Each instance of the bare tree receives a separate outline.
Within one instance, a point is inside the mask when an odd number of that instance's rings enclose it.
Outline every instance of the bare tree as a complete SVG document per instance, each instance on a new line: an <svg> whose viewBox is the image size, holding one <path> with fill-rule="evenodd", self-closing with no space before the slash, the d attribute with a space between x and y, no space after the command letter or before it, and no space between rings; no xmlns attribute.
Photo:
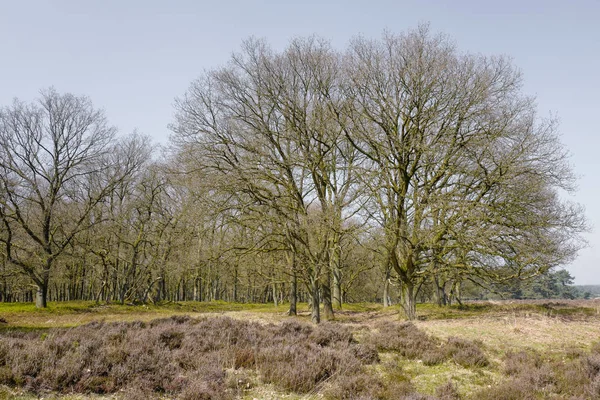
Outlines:
<svg viewBox="0 0 600 400"><path fill-rule="evenodd" d="M342 101L340 89L340 58L323 39L311 38L294 40L282 54L276 54L263 42L251 40L244 44L242 53L234 56L229 67L213 71L194 83L184 98L178 101L178 122L174 129L180 143L195 144L197 149L205 155L199 159L201 164L225 176L231 190L239 195L238 205L242 214L256 213L264 218L275 218L274 224L283 227L277 233L283 235L290 260L292 287L297 271L301 273L312 299L313 320L318 323L320 298L324 301L326 318L333 318L332 279L336 306L341 307L340 239L343 234L343 219L348 218L354 192L353 156L358 152L348 141L338 121L340 115L333 112L342 106L332 104Z"/></svg>
<svg viewBox="0 0 600 400"><path fill-rule="evenodd" d="M242 53L234 55L228 66L210 72L192 84L185 96L177 102L177 122L174 127L176 144L198 154L197 166L219 176L217 190L229 194L231 215L238 219L269 221L247 225L280 239L265 240L254 248L268 250L263 244L278 242L287 252L292 275L301 274L310 294L313 321L320 321L319 304L322 298L327 318L332 316L334 302L341 306L342 242L351 216L362 215L361 226L381 231L383 254L376 258L383 264L387 283L392 270L398 280L406 317L415 318L417 292L425 282L436 282L440 294L447 285L458 293L462 279L495 281L539 273L570 259L580 246L579 233L586 227L580 207L563 201L558 192L572 189L573 177L556 132L556 123L537 118L534 101L521 93L521 76L506 58L460 54L445 36L432 34L423 26L403 35L386 34L381 41L356 38L344 55L332 50L327 42L316 38L296 39L281 53L274 52L263 41L245 41Z"/></svg>
<svg viewBox="0 0 600 400"><path fill-rule="evenodd" d="M445 269L459 269L465 275L502 279L495 271L509 271L513 274L536 273L570 259L579 247L579 234L586 227L580 209L561 200L558 191L571 189L573 177L568 166L567 157L558 140L555 123L537 118L533 100L521 94L521 76L506 59L459 54L446 37L431 35L427 26L402 35L385 34L382 41L354 40L347 54L347 80L345 92L354 105L345 108L352 123L347 129L349 137L366 159L361 175L371 199L369 214L384 230L387 259L400 280L403 307L408 318L415 318L416 296L422 282Z"/></svg>
<svg viewBox="0 0 600 400"><path fill-rule="evenodd" d="M42 91L39 101L29 104L15 100L12 106L0 109L0 209L0 218L4 226L3 235L0 241L4 245L8 261L17 266L32 279L37 288L36 307L46 307L50 274L57 260L77 235L99 222L93 217L92 212L114 188L117 183L132 172L139 164L135 154L116 160L110 158L120 147L114 142L116 129L109 126L103 112L94 108L88 98L65 94L60 94L53 89Z"/></svg>

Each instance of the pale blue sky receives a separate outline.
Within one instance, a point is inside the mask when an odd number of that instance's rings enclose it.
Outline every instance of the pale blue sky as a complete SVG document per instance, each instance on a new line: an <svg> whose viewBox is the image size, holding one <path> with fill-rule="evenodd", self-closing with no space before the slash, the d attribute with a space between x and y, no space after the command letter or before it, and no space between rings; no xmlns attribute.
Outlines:
<svg viewBox="0 0 600 400"><path fill-rule="evenodd" d="M462 50L477 53L510 55L525 74L525 93L536 95L541 115L557 114L560 118L563 141L570 150L575 171L580 177L579 190L574 199L585 206L594 232L586 236L590 245L568 269L576 278L577 284L600 284L600 136L598 118L600 114L600 0L443 1L198 1L187 0L159 1L130 0L62 1L0 0L0 105L8 104L15 96L28 101L36 97L40 89L54 85L58 91L89 95L96 105L105 109L110 120L125 134L136 128L164 144L170 135L166 125L172 121L173 102L202 71L225 63L232 52L237 50L242 40L250 36L264 37L275 47L282 48L291 38L315 33L331 40L335 47L343 48L352 36L359 34L369 37L379 37L384 29L397 32L416 27L419 22L431 22L431 29L451 35Z"/></svg>

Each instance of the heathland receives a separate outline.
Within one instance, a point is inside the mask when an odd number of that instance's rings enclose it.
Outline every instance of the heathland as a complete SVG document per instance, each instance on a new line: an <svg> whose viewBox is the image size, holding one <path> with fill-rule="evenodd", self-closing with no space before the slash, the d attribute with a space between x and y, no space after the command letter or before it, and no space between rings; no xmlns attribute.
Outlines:
<svg viewBox="0 0 600 400"><path fill-rule="evenodd" d="M101 305L90 302L51 303L47 309L37 309L32 305L18 303L0 304L0 398L65 398L172 399L501 399L587 399L600 397L600 300L472 302L462 306L442 307L426 304L418 305L419 319L407 323L400 308L366 304L350 304L336 314L336 319L317 325L311 324L308 305L300 304L298 317L288 317L286 305L254 305L217 302L187 302L145 306Z"/></svg>

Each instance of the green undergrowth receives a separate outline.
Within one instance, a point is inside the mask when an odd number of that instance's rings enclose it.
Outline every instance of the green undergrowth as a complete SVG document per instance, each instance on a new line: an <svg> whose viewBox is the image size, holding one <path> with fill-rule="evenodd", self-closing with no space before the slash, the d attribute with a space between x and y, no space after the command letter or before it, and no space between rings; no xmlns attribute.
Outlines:
<svg viewBox="0 0 600 400"><path fill-rule="evenodd" d="M436 320L459 319L480 317L484 316L493 317L505 315L511 315L527 317L536 315L540 316L570 319L586 318L600 315L600 309L598 306L584 305L576 302L558 301L548 300L546 301L510 301L494 303L488 302L480 302L466 303L462 305L440 306L431 303L417 304L417 311L418 319L425 320Z"/></svg>
<svg viewBox="0 0 600 400"><path fill-rule="evenodd" d="M285 318L290 304L284 303L277 306L272 304L234 303L222 301L200 302L164 302L157 304L140 304L98 303L91 301L71 301L67 302L50 302L46 309L37 309L33 303L0 303L0 331L15 330L47 329L53 327L74 327L94 321L119 321L148 320L174 315L241 313L239 317L267 318L273 321ZM519 317L549 317L565 321L598 318L600 311L600 305L593 302L548 301L480 302L471 302L460 305L440 307L434 304L418 304L417 311L418 319L427 321L490 318L502 316ZM341 323L362 323L392 318L403 319L404 313L399 305L385 308L375 303L352 303L343 305L342 310L335 311L335 321ZM300 319L310 320L308 303L299 303L297 307Z"/></svg>
<svg viewBox="0 0 600 400"><path fill-rule="evenodd" d="M270 312L285 312L289 307L289 303L281 303L277 307L270 303L238 303L222 301L197 302L193 301L175 302L164 302L153 304L139 304L97 303L93 301L68 301L66 302L49 302L48 307L43 309L37 309L33 303L0 303L0 314L21 313L62 314L89 313L125 313L133 311L138 312L220 312L243 311ZM547 300L539 301L471 302L460 305L445 306L441 307L432 303L422 303L417 305L417 313L420 319L440 319L469 318L492 313L537 313L550 316L589 315L595 315L600 313L600 305L584 305L574 302ZM339 312L340 314L356 312L366 312L397 311L402 309L398 305L386 308L376 303L345 303ZM298 311L308 310L307 303L298 303Z"/></svg>
<svg viewBox="0 0 600 400"><path fill-rule="evenodd" d="M153 304L131 304L109 303L97 303L93 301L68 301L66 302L49 302L47 308L36 308L33 303L0 303L0 314L21 313L62 314L87 313L111 313L144 312L162 312L166 313L173 312L221 312L242 311L269 312L286 312L289 308L289 303L282 303L275 307L273 303L239 303L220 301L199 302L195 301L173 302L164 302ZM383 306L373 303L354 303L343 305L341 312L358 312L381 311ZM308 305L304 303L298 303L298 311L308 310Z"/></svg>
<svg viewBox="0 0 600 400"><path fill-rule="evenodd" d="M47 308L40 309L35 307L34 303L0 303L0 314L13 313L27 313L56 314L60 315L64 314L87 313L114 313L141 312L217 312L240 311L275 312L285 311L290 306L283 304L276 307L272 304L236 303L222 301L200 302L164 302L156 304L140 304L98 303L91 301L70 301L68 302L50 302Z"/></svg>
<svg viewBox="0 0 600 400"><path fill-rule="evenodd" d="M96 321L107 321L111 322L140 320L147 321L174 315L219 314L234 312L242 312L257 313L257 315L285 315L290 305L256 304L230 303L222 301L206 302L167 302L159 304L143 304L139 305L114 303L108 304L98 303L91 301L70 301L68 302L50 302L47 308L37 309L33 303L0 303L0 332L11 331L20 331L41 330L56 327L73 327Z"/></svg>
<svg viewBox="0 0 600 400"><path fill-rule="evenodd" d="M462 398L469 398L482 388L496 384L503 380L502 375L496 366L470 368L466 368L459 365L452 361L447 361L441 364L433 365L425 365L421 360L398 360L399 367L410 380L418 393L429 395L435 395L438 388L448 382L452 382L459 392Z"/></svg>

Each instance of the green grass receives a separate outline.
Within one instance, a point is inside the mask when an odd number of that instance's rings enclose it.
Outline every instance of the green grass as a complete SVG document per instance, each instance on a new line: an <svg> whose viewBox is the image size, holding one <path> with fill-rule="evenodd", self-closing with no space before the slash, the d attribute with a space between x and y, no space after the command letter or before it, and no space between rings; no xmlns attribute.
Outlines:
<svg viewBox="0 0 600 400"><path fill-rule="evenodd" d="M163 312L167 313L175 311L180 312L217 312L240 311L277 312L286 310L289 305L280 305L276 307L272 304L232 303L223 301L201 302L166 302L158 304L134 305L123 305L116 303L107 304L90 301L70 301L68 302L50 302L47 308L39 309L32 303L0 303L0 314L21 313L58 314L93 313L127 313L132 311L139 312Z"/></svg>
<svg viewBox="0 0 600 400"><path fill-rule="evenodd" d="M50 302L47 308L37 309L33 303L0 303L0 317L7 323L0 323L0 331L18 330L23 331L45 329L56 327L72 327L96 321L129 321L140 320L145 321L175 315L189 315L219 313L255 313L265 317L269 315L285 315L289 307L286 303L276 307L272 304L254 304L230 303L222 301L206 302L171 302L159 304L139 305L100 304L90 301L71 301L69 302Z"/></svg>
<svg viewBox="0 0 600 400"><path fill-rule="evenodd" d="M46 309L37 309L33 303L0 303L0 317L9 323L0 323L0 331L15 329L27 330L34 329L46 329L52 327L70 327L100 320L109 322L116 321L148 320L173 315L223 313L239 313L240 317L265 318L273 320L285 316L290 304L280 304L276 307L272 304L232 303L223 301L201 302L168 302L144 305L98 304L92 301L70 301L68 302L50 302ZM585 304L547 301L526 303L521 302L507 303L470 303L441 307L434 304L418 304L417 313L420 320L428 321L472 319L482 317L518 317L539 316L564 319L584 319L598 315L598 308ZM370 319L385 318L401 318L404 314L399 305L383 308L380 304L370 303L343 304L342 310L336 312L336 320L340 322L363 322ZM309 319L307 303L300 303L297 308L301 319Z"/></svg>
<svg viewBox="0 0 600 400"><path fill-rule="evenodd" d="M436 389L451 380L459 389L462 396L469 396L484 386L497 384L503 378L496 368L492 368L488 367L484 368L465 368L458 365L451 361L448 361L438 365L431 366L427 366L417 361L411 360L402 360L400 364L404 372L410 379L419 393L431 395L435 395Z"/></svg>

